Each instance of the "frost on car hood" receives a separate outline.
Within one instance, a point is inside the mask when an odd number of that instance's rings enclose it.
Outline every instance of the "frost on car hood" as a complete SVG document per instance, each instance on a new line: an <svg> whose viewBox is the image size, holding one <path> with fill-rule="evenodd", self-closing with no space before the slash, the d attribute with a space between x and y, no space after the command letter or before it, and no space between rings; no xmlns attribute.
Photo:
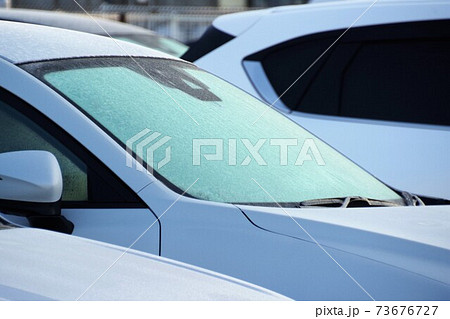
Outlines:
<svg viewBox="0 0 450 319"><path fill-rule="evenodd" d="M72 236L42 230L17 228L0 230L0 251L2 258L0 265L0 299L15 300L74 300L81 296L81 300L286 300L287 298L273 292L245 282L172 260L132 250L127 251L124 255L125 248ZM102 277L98 279L114 262L115 263ZM91 289L85 290L95 282Z"/></svg>

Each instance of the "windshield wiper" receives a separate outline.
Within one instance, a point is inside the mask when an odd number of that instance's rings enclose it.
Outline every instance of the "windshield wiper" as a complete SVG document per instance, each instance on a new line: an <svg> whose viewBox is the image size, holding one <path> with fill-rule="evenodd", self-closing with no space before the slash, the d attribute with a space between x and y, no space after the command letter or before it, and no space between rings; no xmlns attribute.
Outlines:
<svg viewBox="0 0 450 319"><path fill-rule="evenodd" d="M419 196L418 198L418 196L405 191L401 192L401 195L405 201L406 205L409 206L425 206L425 204Z"/></svg>
<svg viewBox="0 0 450 319"><path fill-rule="evenodd" d="M254 206L277 207L300 208L317 207L334 207L338 208L379 207L390 207L413 206L424 206L428 205L419 196L406 192L399 192L404 201L390 200L392 201L375 199L359 196L353 196L330 198L326 198L307 200L299 202L248 202L250 203L245 202L233 203L237 205L250 205ZM428 200L437 205L450 205L450 201L448 200L425 198Z"/></svg>
<svg viewBox="0 0 450 319"><path fill-rule="evenodd" d="M299 203L301 207L336 207L340 208L357 207L392 207L403 206L396 202L392 201L373 199L357 196L347 196L349 197L330 198L316 199L303 201Z"/></svg>

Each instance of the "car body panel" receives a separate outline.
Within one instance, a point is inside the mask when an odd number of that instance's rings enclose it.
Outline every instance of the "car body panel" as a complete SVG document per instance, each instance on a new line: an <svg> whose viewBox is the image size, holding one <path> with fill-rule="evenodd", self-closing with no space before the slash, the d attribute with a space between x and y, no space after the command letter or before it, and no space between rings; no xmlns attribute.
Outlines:
<svg viewBox="0 0 450 319"><path fill-rule="evenodd" d="M152 213L148 208L62 208L62 215L76 225L73 230L72 235L112 244L124 247L128 247L132 245L134 249L157 255L160 255L160 224ZM17 226L30 227L28 220L24 217L9 215L0 212L0 217L10 223Z"/></svg>
<svg viewBox="0 0 450 319"><path fill-rule="evenodd" d="M302 225L306 222L305 229L317 237L318 243L313 240L291 219L279 208L256 207L241 205L237 207L230 205L203 201L179 196L168 191L165 196L159 189L160 182L154 182L139 193L144 199L158 194L159 202L153 201L151 207L160 220L162 225L161 254L165 256L211 269L273 289L296 300L371 300L370 294L376 300L450 299L450 287L448 279L450 259L448 233L450 225L448 214L449 207L435 207L434 224L425 217L424 211L416 207L415 219L401 227L384 228L391 223L412 214L405 208L398 214L382 220L387 215L392 215L392 208L373 208L373 214L364 214L368 209L329 209L307 208L295 211L302 219ZM323 245L330 255L341 264L342 268L322 250ZM414 230L424 232L414 239ZM357 273L356 283L345 271L353 275ZM369 295L357 286L360 282ZM410 224L416 226L404 234ZM435 223L442 216L442 224ZM270 276L260 276L263 274L274 274Z"/></svg>
<svg viewBox="0 0 450 319"><path fill-rule="evenodd" d="M450 242L448 238L448 230L450 226L449 206L426 206L386 208L317 208L313 209L273 208L259 208L240 206L251 221L260 227L271 231L352 253L374 260L382 260L387 264L423 275L446 284L450 284L450 269L448 265L450 261Z"/></svg>
<svg viewBox="0 0 450 319"><path fill-rule="evenodd" d="M0 230L2 262L0 264L0 298L8 300L88 300L288 300L282 296L259 287L228 277L202 269L160 257L103 243L43 230L14 228Z"/></svg>

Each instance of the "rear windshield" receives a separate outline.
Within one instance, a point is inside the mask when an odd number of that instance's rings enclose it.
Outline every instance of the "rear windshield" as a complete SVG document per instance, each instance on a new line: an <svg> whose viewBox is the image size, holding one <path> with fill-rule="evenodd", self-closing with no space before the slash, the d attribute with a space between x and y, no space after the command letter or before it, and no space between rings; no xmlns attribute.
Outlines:
<svg viewBox="0 0 450 319"><path fill-rule="evenodd" d="M164 52L177 57L181 56L188 50L188 46L176 40L169 38L163 37L158 35L136 34L125 34L121 35L112 35L116 39L126 41L132 43L141 45Z"/></svg>

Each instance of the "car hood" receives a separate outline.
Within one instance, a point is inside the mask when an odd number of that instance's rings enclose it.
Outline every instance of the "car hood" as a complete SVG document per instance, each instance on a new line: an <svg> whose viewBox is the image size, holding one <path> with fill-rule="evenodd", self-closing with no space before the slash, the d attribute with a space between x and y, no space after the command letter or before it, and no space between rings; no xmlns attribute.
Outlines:
<svg viewBox="0 0 450 319"><path fill-rule="evenodd" d="M325 248L329 247L404 269L450 285L450 206L387 207L365 208L291 208L259 207L240 205L239 207L254 225L265 230L317 244Z"/></svg>
<svg viewBox="0 0 450 319"><path fill-rule="evenodd" d="M126 252L125 248L63 234L36 229L14 228L0 229L0 300L75 300L81 296L80 300L282 300L287 298L263 288L229 277L172 260L132 250Z"/></svg>

